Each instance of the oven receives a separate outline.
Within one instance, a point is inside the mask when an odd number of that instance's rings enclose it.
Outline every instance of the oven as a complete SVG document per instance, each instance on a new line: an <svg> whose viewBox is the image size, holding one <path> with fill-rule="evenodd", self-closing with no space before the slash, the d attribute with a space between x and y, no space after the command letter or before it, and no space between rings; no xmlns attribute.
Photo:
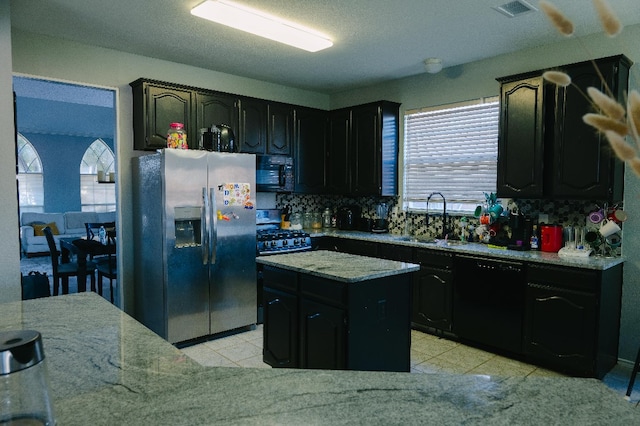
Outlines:
<svg viewBox="0 0 640 426"><path fill-rule="evenodd" d="M312 249L311 239L309 234L303 230L280 229L280 215L281 213L279 209L256 210L256 256L267 256L313 250ZM262 265L257 264L257 289L258 311L257 313L258 323L263 323L263 286Z"/></svg>

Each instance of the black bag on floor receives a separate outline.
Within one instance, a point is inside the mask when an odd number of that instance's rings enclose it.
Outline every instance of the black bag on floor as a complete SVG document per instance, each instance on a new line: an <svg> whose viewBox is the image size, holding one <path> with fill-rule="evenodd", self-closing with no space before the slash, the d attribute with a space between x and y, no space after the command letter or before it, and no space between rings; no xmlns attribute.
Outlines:
<svg viewBox="0 0 640 426"><path fill-rule="evenodd" d="M22 300L32 299L51 296L49 279L46 273L42 273L37 271L30 271L27 276L21 276L22 296Z"/></svg>

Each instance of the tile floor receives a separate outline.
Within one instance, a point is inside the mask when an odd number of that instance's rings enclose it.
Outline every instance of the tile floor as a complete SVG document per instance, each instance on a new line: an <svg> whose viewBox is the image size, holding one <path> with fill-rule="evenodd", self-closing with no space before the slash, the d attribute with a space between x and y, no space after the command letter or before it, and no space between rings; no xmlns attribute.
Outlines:
<svg viewBox="0 0 640 426"><path fill-rule="evenodd" d="M418 331L412 329L411 358L411 373L432 373L444 372L462 374L475 374L509 376L533 376L562 377L560 373L484 351L453 341ZM203 366L272 368L262 361L262 350L263 334L262 325L258 325L255 329L238 333L182 348L183 352ZM602 381L623 398L627 388L632 366L618 364ZM636 404L640 403L640 378L637 379L630 401Z"/></svg>

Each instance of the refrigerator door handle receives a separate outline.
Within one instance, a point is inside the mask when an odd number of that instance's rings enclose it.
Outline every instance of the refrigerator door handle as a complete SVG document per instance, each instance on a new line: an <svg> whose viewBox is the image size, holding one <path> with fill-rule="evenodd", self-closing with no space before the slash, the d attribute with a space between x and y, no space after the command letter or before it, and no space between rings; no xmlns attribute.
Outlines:
<svg viewBox="0 0 640 426"><path fill-rule="evenodd" d="M209 219L209 211L211 208L207 194L207 188L203 186L202 191L202 196L203 208L201 212L201 221L202 225L200 230L202 243L201 246L202 262L204 266L208 263L209 255L209 234L208 229L210 228Z"/></svg>
<svg viewBox="0 0 640 426"><path fill-rule="evenodd" d="M211 223L210 232L210 264L216 264L217 240L217 221L216 202L215 192L214 188L210 188L210 194L209 201L211 206L210 211L210 219Z"/></svg>

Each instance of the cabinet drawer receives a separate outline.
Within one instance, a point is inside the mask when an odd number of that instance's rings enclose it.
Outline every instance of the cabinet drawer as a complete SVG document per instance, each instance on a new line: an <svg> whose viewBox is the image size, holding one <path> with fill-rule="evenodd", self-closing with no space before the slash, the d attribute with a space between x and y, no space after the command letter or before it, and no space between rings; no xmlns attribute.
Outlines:
<svg viewBox="0 0 640 426"><path fill-rule="evenodd" d="M346 285L342 283L304 274L301 277L300 288L303 295L312 297L330 304L341 306L346 304Z"/></svg>
<svg viewBox="0 0 640 426"><path fill-rule="evenodd" d="M292 271L285 270L265 265L263 271L263 282L264 287L271 287L286 290L293 292L297 292L297 273Z"/></svg>
<svg viewBox="0 0 640 426"><path fill-rule="evenodd" d="M423 249L416 249L415 262L421 265L426 266L426 265L436 267L447 269L451 269L453 262L453 255L450 253L443 253L435 250Z"/></svg>
<svg viewBox="0 0 640 426"><path fill-rule="evenodd" d="M380 244L378 251L378 257L391 260L407 262L411 262L413 257L413 248L411 247L391 244Z"/></svg>
<svg viewBox="0 0 640 426"><path fill-rule="evenodd" d="M597 292L600 280L598 272L589 270L539 265L530 265L528 269L527 280L530 283L534 282L540 284L547 284L572 289Z"/></svg>

